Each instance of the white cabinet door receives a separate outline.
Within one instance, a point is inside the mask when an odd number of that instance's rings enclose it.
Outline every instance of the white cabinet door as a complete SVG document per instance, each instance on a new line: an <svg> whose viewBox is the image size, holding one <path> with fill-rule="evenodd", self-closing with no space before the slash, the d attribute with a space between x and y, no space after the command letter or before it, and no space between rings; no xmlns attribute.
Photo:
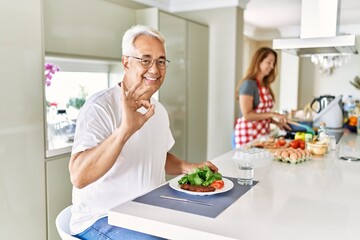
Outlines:
<svg viewBox="0 0 360 240"><path fill-rule="evenodd" d="M55 221L56 217L60 211L71 204L72 188L68 167L69 160L70 156L66 156L54 160L46 162L46 178L47 200L47 213L48 235L48 240L59 240L61 239L58 233L55 225Z"/></svg>
<svg viewBox="0 0 360 240"><path fill-rule="evenodd" d="M188 114L187 125L188 127L187 132L188 160L194 162L200 162L207 159L207 137L208 115L208 65L209 61L208 56L208 27L192 22L188 22L188 55L187 74L188 72L187 83L188 88L187 90L188 106L187 104Z"/></svg>
<svg viewBox="0 0 360 240"><path fill-rule="evenodd" d="M185 20L165 13L160 13L160 23L159 28L166 40L167 58L171 61L167 69L165 81L159 91L159 100L166 108L169 114L171 130L176 142L171 152L182 158L187 158L187 104L188 100L187 97L187 60L187 24Z"/></svg>
<svg viewBox="0 0 360 240"><path fill-rule="evenodd" d="M178 156L192 162L198 162L206 160L207 148L207 129L208 89L208 27L171 15L160 12L159 23L159 28L166 39L167 52L167 56L171 62L167 69L167 73L165 81L159 91L160 93L159 98L169 112L171 129L176 142L175 145L171 151Z"/></svg>

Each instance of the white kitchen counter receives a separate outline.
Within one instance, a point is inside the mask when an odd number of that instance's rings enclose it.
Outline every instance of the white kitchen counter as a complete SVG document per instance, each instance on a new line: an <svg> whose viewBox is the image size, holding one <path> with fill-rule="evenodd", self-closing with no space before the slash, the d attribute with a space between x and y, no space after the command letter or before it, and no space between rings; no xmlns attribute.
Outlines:
<svg viewBox="0 0 360 240"><path fill-rule="evenodd" d="M343 161L338 159L338 154L349 155L360 157L360 136L353 134L344 134L335 151L329 152L325 158L316 158L296 165L274 161L256 161L254 179L259 182L256 186L242 196L216 218L205 217L140 203L129 201L114 208L109 211L109 223L147 233L171 239L212 239L216 240L229 239L260 240L264 239L289 240L299 239L304 240L314 239L319 240L360 240L360 161L354 162ZM225 176L236 177L237 173L232 158L232 151L212 160L219 168L220 172Z"/></svg>

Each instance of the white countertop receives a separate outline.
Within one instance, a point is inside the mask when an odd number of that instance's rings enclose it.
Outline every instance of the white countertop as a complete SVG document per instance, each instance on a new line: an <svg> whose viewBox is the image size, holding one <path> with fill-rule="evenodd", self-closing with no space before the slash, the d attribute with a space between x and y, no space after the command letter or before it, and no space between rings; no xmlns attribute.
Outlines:
<svg viewBox="0 0 360 240"><path fill-rule="evenodd" d="M212 239L216 240L231 239L260 240L264 239L289 240L299 239L304 240L312 239L321 240L360 240L360 161L354 162L339 160L338 155L351 155L360 157L360 136L353 134L344 134L337 147L337 151L332 151L324 158L316 158L296 165L274 161L266 161L260 160L255 163L254 179L259 182L256 186L242 196L216 218L210 218L145 204L129 201L114 208L109 211L109 223L131 229L170 239ZM236 177L237 175L231 151L211 161L219 167L220 172L225 176Z"/></svg>

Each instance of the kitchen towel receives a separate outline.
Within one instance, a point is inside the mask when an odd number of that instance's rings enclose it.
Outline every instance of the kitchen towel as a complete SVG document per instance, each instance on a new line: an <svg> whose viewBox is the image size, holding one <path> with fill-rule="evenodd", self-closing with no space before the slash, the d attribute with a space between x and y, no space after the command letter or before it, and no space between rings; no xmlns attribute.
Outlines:
<svg viewBox="0 0 360 240"><path fill-rule="evenodd" d="M134 199L133 201L137 202L156 206L199 215L214 218L218 216L222 212L240 197L253 187L259 182L255 180L251 186L238 184L236 178L226 177L234 183L234 187L230 190L226 192L212 195L202 196L192 195L177 191L171 188L168 183L157 188L153 190L148 193ZM173 197L181 198L185 198L191 200L197 201L201 201L213 204L212 206L203 205L172 200L160 198L161 195L165 195Z"/></svg>

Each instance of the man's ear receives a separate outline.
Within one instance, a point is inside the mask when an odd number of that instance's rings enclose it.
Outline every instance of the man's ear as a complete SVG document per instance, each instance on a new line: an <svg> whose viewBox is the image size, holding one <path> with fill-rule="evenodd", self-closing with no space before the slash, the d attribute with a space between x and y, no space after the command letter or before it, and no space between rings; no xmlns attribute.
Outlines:
<svg viewBox="0 0 360 240"><path fill-rule="evenodd" d="M124 70L128 70L129 68L128 63L129 65L128 57L127 57L123 55L122 58L122 63Z"/></svg>

